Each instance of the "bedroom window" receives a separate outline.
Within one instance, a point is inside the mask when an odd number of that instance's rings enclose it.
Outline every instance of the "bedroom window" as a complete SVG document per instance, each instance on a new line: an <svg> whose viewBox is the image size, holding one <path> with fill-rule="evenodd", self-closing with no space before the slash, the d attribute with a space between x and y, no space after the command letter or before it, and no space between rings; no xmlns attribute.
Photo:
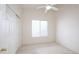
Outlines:
<svg viewBox="0 0 79 59"><path fill-rule="evenodd" d="M46 21L34 20L32 20L32 37L42 37L40 36L44 37L48 36L48 29L47 31L48 27L48 22Z"/></svg>

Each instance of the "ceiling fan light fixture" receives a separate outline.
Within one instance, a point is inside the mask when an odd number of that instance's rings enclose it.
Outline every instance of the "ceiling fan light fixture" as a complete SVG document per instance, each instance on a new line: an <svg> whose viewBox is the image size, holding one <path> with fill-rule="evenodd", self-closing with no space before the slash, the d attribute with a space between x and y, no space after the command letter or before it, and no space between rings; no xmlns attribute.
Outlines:
<svg viewBox="0 0 79 59"><path fill-rule="evenodd" d="M52 7L50 6L46 6L46 10L50 10Z"/></svg>
<svg viewBox="0 0 79 59"><path fill-rule="evenodd" d="M46 4L48 5L38 7L38 9L45 8L45 13L46 13L50 10L56 11L60 10L53 5L57 5L56 4L50 5Z"/></svg>

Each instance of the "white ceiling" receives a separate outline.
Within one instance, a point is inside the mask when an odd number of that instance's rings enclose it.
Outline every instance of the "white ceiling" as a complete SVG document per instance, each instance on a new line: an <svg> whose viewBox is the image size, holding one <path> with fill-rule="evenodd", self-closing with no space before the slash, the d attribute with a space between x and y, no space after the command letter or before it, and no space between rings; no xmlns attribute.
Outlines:
<svg viewBox="0 0 79 59"><path fill-rule="evenodd" d="M36 9L38 7L46 5L47 4L21 4L21 6L20 4L21 8L26 9ZM58 7L58 5L56 5L54 6Z"/></svg>
<svg viewBox="0 0 79 59"><path fill-rule="evenodd" d="M20 5L24 8L36 8L42 6L44 6L44 4L22 4L24 5Z"/></svg>

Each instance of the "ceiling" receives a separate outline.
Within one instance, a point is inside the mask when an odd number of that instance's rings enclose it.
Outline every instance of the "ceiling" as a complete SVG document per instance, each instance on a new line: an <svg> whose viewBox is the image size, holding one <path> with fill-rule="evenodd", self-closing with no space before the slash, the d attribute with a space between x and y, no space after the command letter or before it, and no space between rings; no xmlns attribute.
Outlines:
<svg viewBox="0 0 79 59"><path fill-rule="evenodd" d="M20 7L21 5L22 9L35 9L41 6L45 6L47 4L21 4ZM58 4L54 6L58 8L60 6Z"/></svg>

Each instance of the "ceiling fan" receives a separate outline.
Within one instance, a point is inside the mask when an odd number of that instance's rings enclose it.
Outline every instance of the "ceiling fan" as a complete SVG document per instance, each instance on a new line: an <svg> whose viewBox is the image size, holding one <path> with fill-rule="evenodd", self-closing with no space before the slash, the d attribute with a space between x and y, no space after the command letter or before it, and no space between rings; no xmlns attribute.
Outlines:
<svg viewBox="0 0 79 59"><path fill-rule="evenodd" d="M57 4L46 4L46 5L38 7L37 9L45 8L45 12L46 14L49 10L58 11L59 9L54 6Z"/></svg>

